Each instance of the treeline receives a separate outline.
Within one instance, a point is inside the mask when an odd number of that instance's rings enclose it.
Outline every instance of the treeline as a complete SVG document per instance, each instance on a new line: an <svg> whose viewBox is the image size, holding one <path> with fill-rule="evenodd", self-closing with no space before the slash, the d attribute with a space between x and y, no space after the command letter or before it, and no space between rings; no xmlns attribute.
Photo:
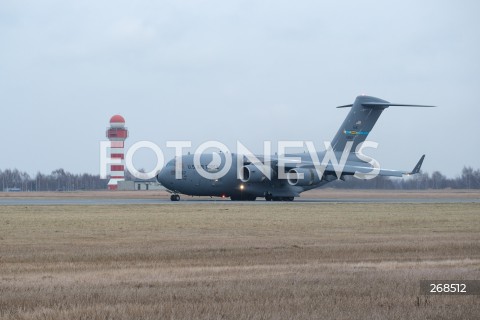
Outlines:
<svg viewBox="0 0 480 320"><path fill-rule="evenodd" d="M327 187L347 189L398 189L402 190L443 189L449 188L454 189L480 189L480 170L475 170L470 167L464 167L460 176L453 178L449 178L437 171L431 174L427 173L422 173L403 178L392 178L380 176L374 179L368 180L357 179L352 177L346 177L345 181L336 181L329 184ZM37 173L35 177L31 177L28 173L20 171L16 169L7 169L3 171L0 169L0 183L1 191L65 191L88 190L103 190L107 188L108 179L100 179L100 175L85 174L73 174L63 169L57 169L48 174ZM129 180L135 179L126 171L126 179Z"/></svg>
<svg viewBox="0 0 480 320"><path fill-rule="evenodd" d="M37 173L35 177L31 177L28 173L20 171L16 169L7 169L3 171L0 169L0 185L3 191L65 191L88 190L93 190L106 189L108 180L100 179L100 175L85 174L73 174L63 169L58 169L53 171L49 174Z"/></svg>

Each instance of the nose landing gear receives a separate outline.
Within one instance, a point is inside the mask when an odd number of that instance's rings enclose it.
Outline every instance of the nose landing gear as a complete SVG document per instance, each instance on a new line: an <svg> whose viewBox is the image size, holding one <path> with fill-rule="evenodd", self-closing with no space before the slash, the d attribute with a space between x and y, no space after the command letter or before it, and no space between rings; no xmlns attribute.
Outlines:
<svg viewBox="0 0 480 320"><path fill-rule="evenodd" d="M170 196L170 200L173 201L180 201L180 196L177 194L173 194Z"/></svg>

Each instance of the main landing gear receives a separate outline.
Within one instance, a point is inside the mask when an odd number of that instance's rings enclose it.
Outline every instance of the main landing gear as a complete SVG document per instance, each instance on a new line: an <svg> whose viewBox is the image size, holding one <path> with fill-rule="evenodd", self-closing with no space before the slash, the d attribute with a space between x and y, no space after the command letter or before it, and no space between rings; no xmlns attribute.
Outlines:
<svg viewBox="0 0 480 320"><path fill-rule="evenodd" d="M246 195L243 195L239 196L230 196L230 199L233 201L254 201L256 200L256 196Z"/></svg>
<svg viewBox="0 0 480 320"><path fill-rule="evenodd" d="M268 192L265 196L265 200L268 201L293 201L294 199L294 197L276 197L269 193Z"/></svg>
<svg viewBox="0 0 480 320"><path fill-rule="evenodd" d="M180 201L180 196L177 194L173 194L170 196L170 200L173 201Z"/></svg>

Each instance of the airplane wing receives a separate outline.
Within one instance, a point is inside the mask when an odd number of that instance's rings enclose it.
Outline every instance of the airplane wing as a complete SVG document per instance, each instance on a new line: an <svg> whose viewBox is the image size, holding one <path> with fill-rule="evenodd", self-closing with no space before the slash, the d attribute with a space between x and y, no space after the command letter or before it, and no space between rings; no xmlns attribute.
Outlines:
<svg viewBox="0 0 480 320"><path fill-rule="evenodd" d="M369 163L363 162L347 162L344 166L341 172L342 176L348 175L361 174L366 178L371 178L378 175L383 176L390 176L401 177L405 175L411 175L419 173L425 157L423 154L417 163L414 168L410 171L390 169L383 169L381 168L377 171L373 171L374 169ZM285 163L285 169L287 170L295 168L314 168L315 166L312 161L294 161L290 158L285 158L284 161L289 163ZM328 175L336 175L336 168L330 163L320 165L324 168L324 173ZM276 157L270 161L273 168L278 169L278 162L283 158L279 157Z"/></svg>

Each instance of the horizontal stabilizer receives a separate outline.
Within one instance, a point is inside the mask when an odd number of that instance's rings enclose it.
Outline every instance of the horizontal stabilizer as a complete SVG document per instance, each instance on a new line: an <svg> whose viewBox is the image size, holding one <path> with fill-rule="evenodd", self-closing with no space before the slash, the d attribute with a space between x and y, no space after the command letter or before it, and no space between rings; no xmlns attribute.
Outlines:
<svg viewBox="0 0 480 320"><path fill-rule="evenodd" d="M374 102L369 102L367 103L362 103L363 106L368 107L388 107L392 106L409 107L434 107L436 106L426 105L407 104L392 103Z"/></svg>
<svg viewBox="0 0 480 320"><path fill-rule="evenodd" d="M437 106L425 105L405 104L394 103L376 102L364 102L366 103L361 103L362 106L367 107L384 107L386 108L391 106L408 107L435 107ZM354 104L350 104L348 105L339 106L336 108L346 108L354 106L352 105Z"/></svg>

